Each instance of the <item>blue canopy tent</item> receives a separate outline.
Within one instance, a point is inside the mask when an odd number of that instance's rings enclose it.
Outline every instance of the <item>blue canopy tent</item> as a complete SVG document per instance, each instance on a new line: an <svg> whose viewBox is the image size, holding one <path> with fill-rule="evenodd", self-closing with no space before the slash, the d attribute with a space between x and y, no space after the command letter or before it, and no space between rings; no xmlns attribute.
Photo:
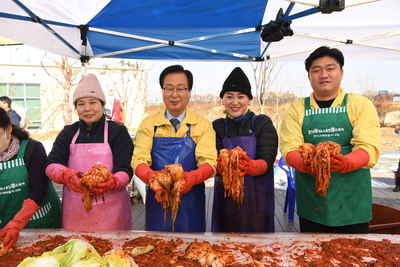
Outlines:
<svg viewBox="0 0 400 267"><path fill-rule="evenodd" d="M109 57L160 60L165 59L238 61L279 60L304 60L305 55L320 45L343 46L347 50L351 45L350 52L345 52L347 60L358 59L400 59L399 29L400 25L399 15L400 4L397 0L366 1L371 3L349 7L347 3L355 2L363 0L346 0L346 7L343 11L329 14L321 14L319 7L279 0L221 0L217 1L149 0L145 1L123 0L98 0L94 1L66 0L45 1L39 0L0 0L0 35L49 52L73 58L79 58L84 62L92 58ZM265 42L259 37L262 31L270 21L276 20L280 7L284 12L279 22L285 22L293 20L291 26L295 34L278 42ZM310 0L300 1L292 0L299 2L313 2Z"/></svg>

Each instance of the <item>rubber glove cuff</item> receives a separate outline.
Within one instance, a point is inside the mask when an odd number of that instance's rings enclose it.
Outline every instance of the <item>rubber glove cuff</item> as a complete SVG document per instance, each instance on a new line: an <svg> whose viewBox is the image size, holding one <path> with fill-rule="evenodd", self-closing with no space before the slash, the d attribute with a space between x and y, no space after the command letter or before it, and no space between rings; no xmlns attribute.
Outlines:
<svg viewBox="0 0 400 267"><path fill-rule="evenodd" d="M149 185L149 183L151 179L155 172L145 163L142 163L138 165L135 170L135 175L147 185Z"/></svg>
<svg viewBox="0 0 400 267"><path fill-rule="evenodd" d="M294 168L299 171L304 172L308 172L307 168L306 167L303 163L303 160L301 156L299 151L295 150L288 152L286 156L285 161L288 165Z"/></svg>
<svg viewBox="0 0 400 267"><path fill-rule="evenodd" d="M67 167L63 165L56 163L52 163L47 166L45 172L48 177L54 182L60 184L65 184L65 181L63 176L64 172L64 171Z"/></svg>
<svg viewBox="0 0 400 267"><path fill-rule="evenodd" d="M2 230L0 234L0 239L4 237L3 244L5 247L10 248L14 246L18 240L20 231L24 228L31 218L40 207L36 203L36 202L30 199L26 199L23 203L21 210L14 216L13 220L9 221L7 224Z"/></svg>
<svg viewBox="0 0 400 267"><path fill-rule="evenodd" d="M268 168L268 164L265 160L259 159L257 160L250 160L250 163L247 169L246 173L252 176L258 176L266 172Z"/></svg>
<svg viewBox="0 0 400 267"><path fill-rule="evenodd" d="M361 168L368 164L369 160L369 155L365 150L361 149L357 149L344 156L345 159L346 157L346 163L344 167L338 172L342 173L345 173L353 171Z"/></svg>
<svg viewBox="0 0 400 267"><path fill-rule="evenodd" d="M186 187L181 190L181 193L184 194L190 191L193 186L199 184L203 182L212 176L214 172L213 168L207 163L203 163L198 169L188 172L185 172L187 184Z"/></svg>
<svg viewBox="0 0 400 267"><path fill-rule="evenodd" d="M103 194L108 191L112 191L120 189L124 187L128 184L130 179L129 178L128 174L122 171L121 171L114 174L110 173L109 178L106 182L97 184L97 186L95 187L90 187L89 190L94 193L98 195Z"/></svg>

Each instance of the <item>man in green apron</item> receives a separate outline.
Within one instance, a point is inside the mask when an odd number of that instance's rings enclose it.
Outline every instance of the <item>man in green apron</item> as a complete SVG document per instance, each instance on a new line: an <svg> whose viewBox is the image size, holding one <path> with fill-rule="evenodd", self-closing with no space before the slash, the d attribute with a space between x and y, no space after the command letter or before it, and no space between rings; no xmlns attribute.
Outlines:
<svg viewBox="0 0 400 267"><path fill-rule="evenodd" d="M344 56L339 49L326 47L320 47L310 54L306 60L305 65L313 92L310 96L296 101L290 106L284 116L280 132L280 150L285 159L286 163L296 169L295 177L297 213L299 217L301 232L354 233L369 233L369 222L372 218L372 192L370 168L374 167L380 156L380 135L378 115L374 106L370 100L357 94L344 92L340 85L343 75ZM299 151L299 146L305 143L316 144L328 141L333 141L341 146L341 153L330 157L331 178L324 198L316 193L314 174L309 165L304 165Z"/></svg>

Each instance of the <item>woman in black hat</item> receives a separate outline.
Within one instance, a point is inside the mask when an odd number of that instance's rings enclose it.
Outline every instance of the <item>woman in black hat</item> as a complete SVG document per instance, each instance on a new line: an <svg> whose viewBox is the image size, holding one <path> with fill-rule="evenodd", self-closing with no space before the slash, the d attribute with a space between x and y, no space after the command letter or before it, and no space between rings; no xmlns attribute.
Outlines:
<svg viewBox="0 0 400 267"><path fill-rule="evenodd" d="M218 173L215 178L212 223L212 232L274 232L274 180L273 165L275 161L278 147L278 138L276 130L270 118L264 114L256 115L248 109L249 102L253 99L250 82L241 68L236 67L227 78L220 94L225 110L226 117L218 119L213 122L213 127L216 132L216 146L219 153L221 149L232 149L238 146L247 152L240 161L242 170L245 174L244 179L244 197L240 209L237 203L228 196L224 197L224 187L221 176L223 166L219 161L218 168Z"/></svg>

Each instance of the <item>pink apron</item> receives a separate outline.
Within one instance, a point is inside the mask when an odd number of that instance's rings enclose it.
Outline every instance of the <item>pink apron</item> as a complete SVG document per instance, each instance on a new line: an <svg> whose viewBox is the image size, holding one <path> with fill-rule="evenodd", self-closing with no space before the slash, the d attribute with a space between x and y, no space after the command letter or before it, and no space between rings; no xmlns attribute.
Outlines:
<svg viewBox="0 0 400 267"><path fill-rule="evenodd" d="M62 217L62 228L70 230L132 230L132 215L130 201L130 196L126 187L117 190L105 192L104 197L105 201L104 204L101 196L97 198L97 202L93 198L92 209L88 214L85 209L81 200L82 194L70 190L67 186L63 186ZM104 130L104 143L83 143L75 144L76 140L79 136L80 130L77 131L70 145L70 154L68 163L68 167L77 171L86 172L92 168L95 164L101 164L111 171L113 170L113 157L111 149L108 143L108 123L105 121Z"/></svg>

